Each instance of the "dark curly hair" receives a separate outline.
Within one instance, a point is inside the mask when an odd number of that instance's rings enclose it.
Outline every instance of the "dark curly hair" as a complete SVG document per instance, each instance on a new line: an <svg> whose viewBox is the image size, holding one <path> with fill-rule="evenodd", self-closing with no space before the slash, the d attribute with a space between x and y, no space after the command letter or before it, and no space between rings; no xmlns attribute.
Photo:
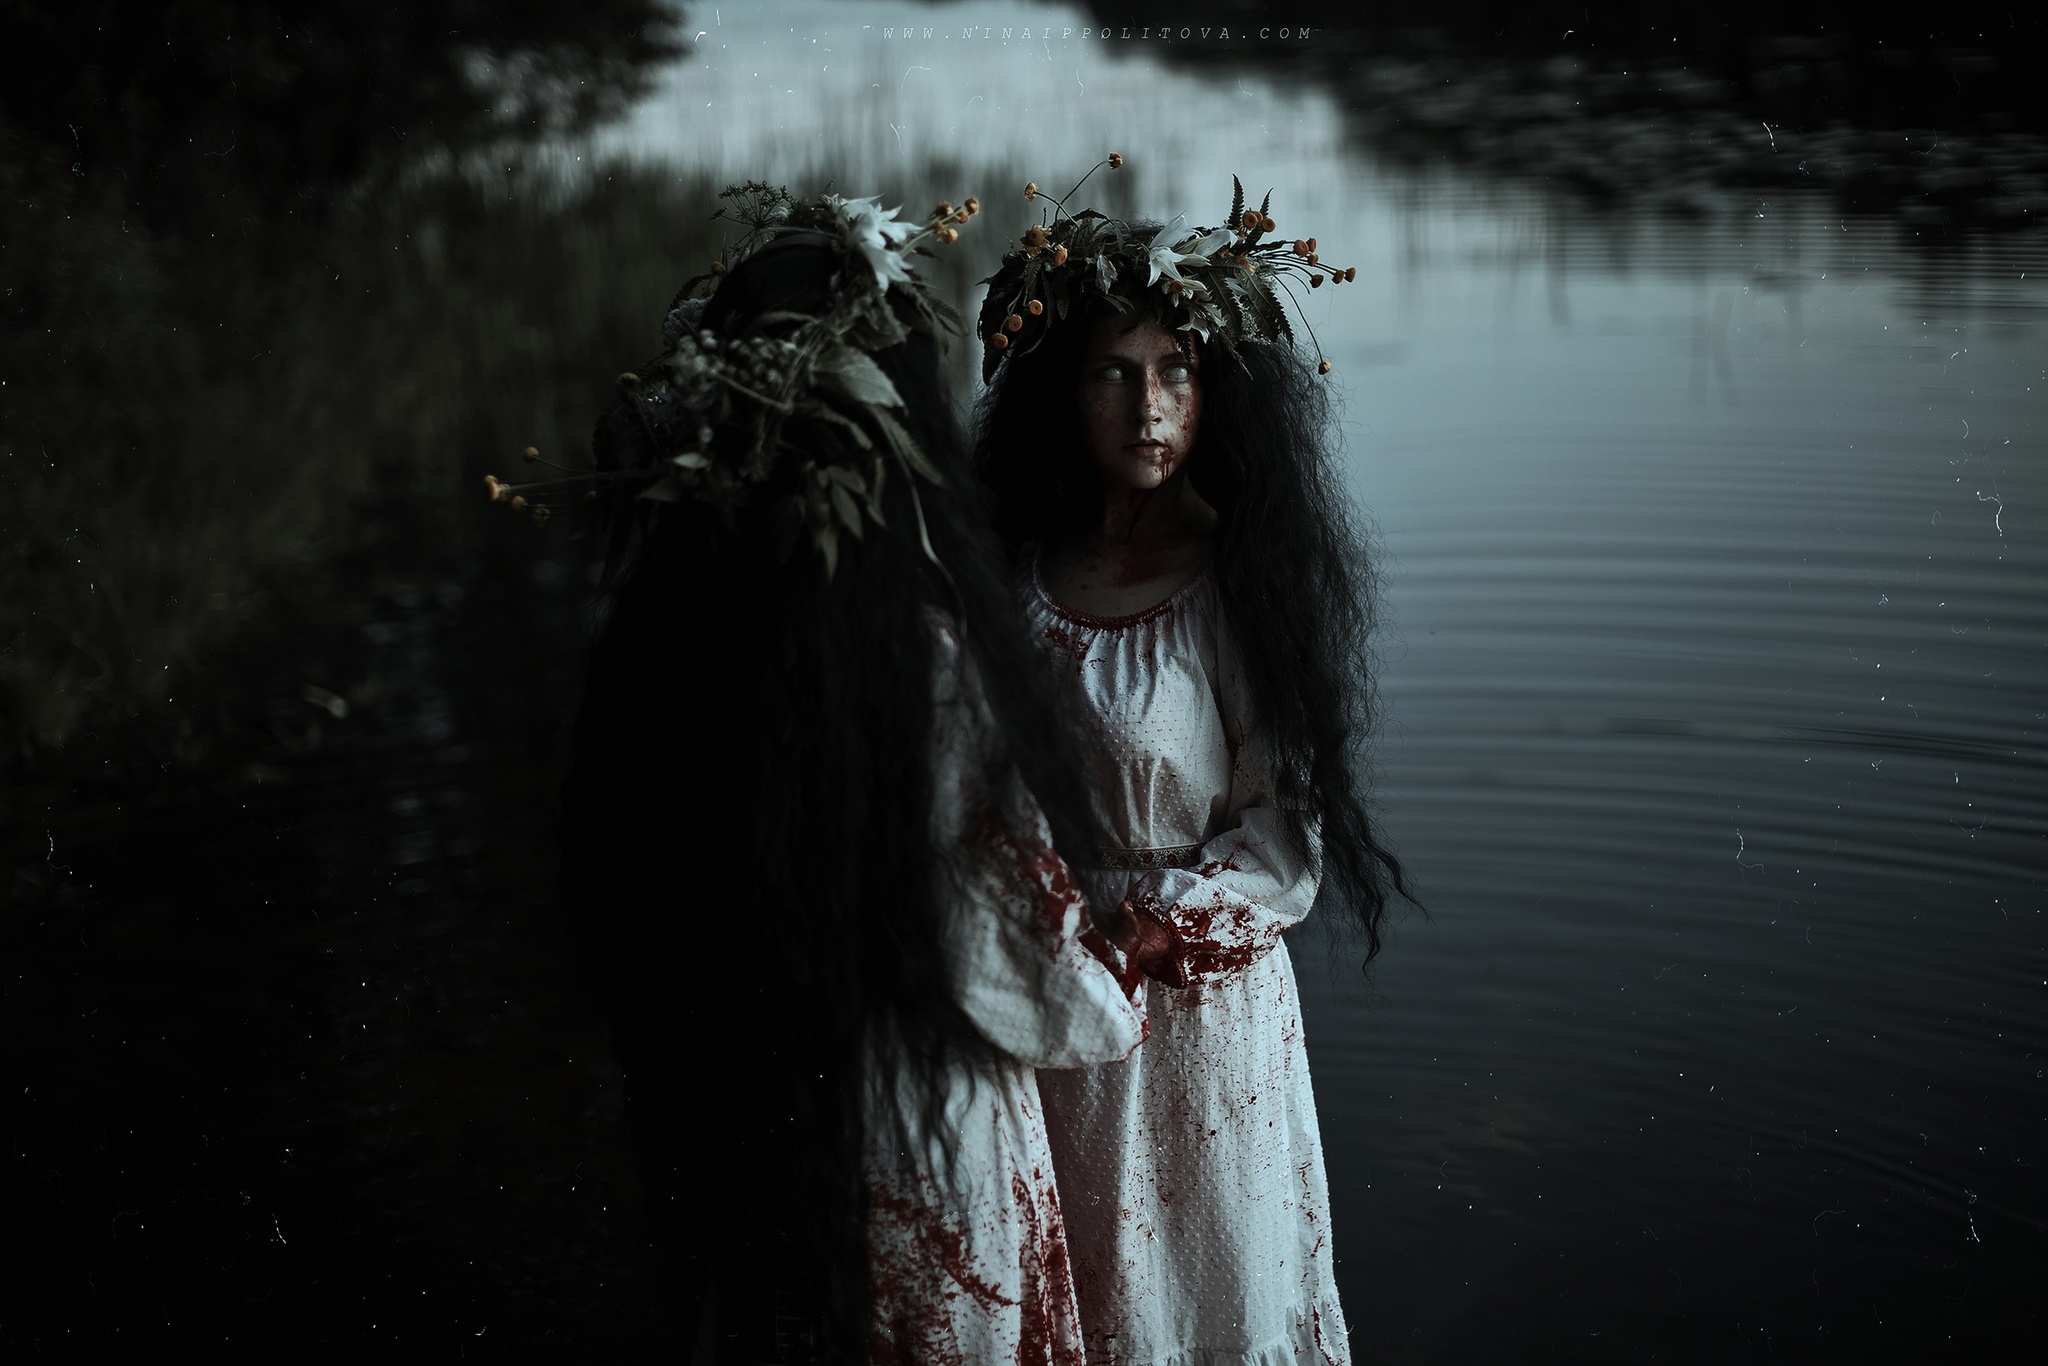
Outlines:
<svg viewBox="0 0 2048 1366"><path fill-rule="evenodd" d="M701 503L640 504L633 517L639 544L618 581L591 657L562 806L563 880L593 984L610 1010L655 1230L684 1286L683 1326L695 1326L710 1293L721 1361L865 1361L866 1297L863 1087L871 1081L867 1050L923 1099L917 1113L897 1116L898 1138L914 1141L941 1125L946 1070L984 1046L957 1005L941 951L929 832L932 605L955 616L1016 763L1067 850L1090 846L1078 766L1034 657L940 371L937 342L923 332L875 357L906 400L906 425L949 480L917 488L941 572L921 548L909 476L888 480L885 531L846 541L830 579L807 542L783 553L769 521L776 488L730 519ZM842 262L834 250L804 240L756 253L722 282L703 323L736 334L765 314L820 311ZM602 419L594 442L601 467L642 466L659 455L628 405Z"/></svg>
<svg viewBox="0 0 2048 1366"><path fill-rule="evenodd" d="M1270 729L1277 757L1276 795L1300 850L1313 853L1307 825L1319 822L1322 883L1363 936L1367 963L1379 952L1384 916L1392 896L1412 899L1401 865L1378 834L1370 805L1366 748L1377 720L1370 648L1379 590L1362 534L1334 469L1329 391L1310 361L1286 343L1203 349L1201 420L1187 468L1191 485L1219 514L1212 569L1263 723ZM1056 541L1099 522L1102 490L1081 430L1077 390L1092 330L1099 318L1120 316L1136 327L1147 313L1118 314L1109 302L1091 294L1032 349L1004 359L976 410L978 472L996 500L998 530L1014 559L1032 543ZM1128 267L1116 290L1160 321L1157 295ZM1134 232L1157 232L1157 224L1140 223Z"/></svg>

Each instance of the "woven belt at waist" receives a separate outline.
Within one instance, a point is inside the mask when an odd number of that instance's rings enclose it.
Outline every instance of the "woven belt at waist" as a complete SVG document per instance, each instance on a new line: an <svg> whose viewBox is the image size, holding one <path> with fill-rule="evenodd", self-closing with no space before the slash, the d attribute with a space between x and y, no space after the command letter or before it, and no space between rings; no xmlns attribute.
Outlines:
<svg viewBox="0 0 2048 1366"><path fill-rule="evenodd" d="M1131 850L1098 848L1094 852L1094 867L1101 870L1124 871L1139 871L1193 866L1199 863L1202 847L1199 843L1170 847Z"/></svg>

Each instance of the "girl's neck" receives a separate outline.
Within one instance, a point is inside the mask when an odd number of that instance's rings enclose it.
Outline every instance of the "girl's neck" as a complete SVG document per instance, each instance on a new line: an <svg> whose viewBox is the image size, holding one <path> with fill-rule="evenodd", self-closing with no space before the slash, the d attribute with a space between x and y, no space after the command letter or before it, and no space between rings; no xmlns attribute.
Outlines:
<svg viewBox="0 0 2048 1366"><path fill-rule="evenodd" d="M1096 554L1149 556L1193 540L1205 544L1213 537L1217 514L1191 485L1184 466L1156 489L1138 489L1123 485L1105 485L1102 490L1102 510L1098 525L1074 537L1075 548Z"/></svg>
<svg viewBox="0 0 2048 1366"><path fill-rule="evenodd" d="M1039 563L1043 582L1057 603L1092 616L1117 617L1141 613L1172 596L1201 573L1209 561L1218 515L1186 480L1184 469L1157 489L1104 488L1102 521L1046 548Z"/></svg>

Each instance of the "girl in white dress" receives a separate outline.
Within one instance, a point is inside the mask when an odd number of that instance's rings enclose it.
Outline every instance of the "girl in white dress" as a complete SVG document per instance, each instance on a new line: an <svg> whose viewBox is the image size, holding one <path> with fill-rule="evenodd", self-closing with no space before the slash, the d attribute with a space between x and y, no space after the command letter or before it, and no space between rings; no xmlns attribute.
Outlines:
<svg viewBox="0 0 2048 1366"><path fill-rule="evenodd" d="M596 436L597 470L534 485L488 484L494 499L541 500L564 484L632 495L620 527L638 538L593 654L564 801L565 884L596 984L612 1014L655 1238L672 1261L679 1327L697 1360L728 1366L836 1362L1081 1366L1083 1355L1063 1221L1034 1069L1119 1060L1140 1043L1145 1023L1122 958L1095 934L1060 848L1087 848L1086 792L1055 719L942 388L934 333L942 316L907 267L910 247L946 244L969 212L943 205L920 233L865 201L801 200L751 185L729 193L749 236L669 314L663 354L620 379L623 397Z"/></svg>
<svg viewBox="0 0 2048 1366"><path fill-rule="evenodd" d="M1377 950L1380 915L1402 878L1369 820L1358 752L1368 729L1371 582L1328 459L1326 402L1314 366L1295 351L1265 280L1290 269L1323 283L1313 243L1264 243L1273 220L1237 203L1229 227L1213 231L1063 214L1005 261L983 314L992 384L981 408L979 454L1043 652L1078 698L1090 744L1091 793L1105 842L1081 873L1100 923L1143 973L1150 1039L1127 1060L1040 1077L1092 1366L1269 1366L1350 1361L1344 1315L1336 1290L1324 1162L1285 933L1324 893Z"/></svg>

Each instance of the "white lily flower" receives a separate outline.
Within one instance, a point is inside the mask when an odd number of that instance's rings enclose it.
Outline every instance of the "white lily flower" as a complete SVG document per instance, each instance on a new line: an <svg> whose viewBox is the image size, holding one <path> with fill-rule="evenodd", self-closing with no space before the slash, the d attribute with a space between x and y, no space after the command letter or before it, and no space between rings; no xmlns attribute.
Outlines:
<svg viewBox="0 0 2048 1366"><path fill-rule="evenodd" d="M1218 229L1189 244L1192 233L1185 225L1185 214L1179 214L1152 238L1147 250L1150 272L1147 283L1153 286L1163 277L1181 280L1179 265L1190 260L1205 260L1235 239L1228 229Z"/></svg>
<svg viewBox="0 0 2048 1366"><path fill-rule="evenodd" d="M1150 270L1147 285L1155 285L1162 276L1179 279L1178 263L1180 258L1173 245L1189 236L1185 228L1185 214L1178 214L1154 236L1148 246L1148 259Z"/></svg>
<svg viewBox="0 0 2048 1366"><path fill-rule="evenodd" d="M876 197L843 201L842 207L847 216L850 239L874 273L878 288L885 293L892 282L908 282L912 275L897 247L917 231L916 225L894 221L899 209L882 210Z"/></svg>
<svg viewBox="0 0 2048 1366"><path fill-rule="evenodd" d="M1186 255L1208 258L1235 240L1234 234L1228 229L1217 229L1210 232L1188 250Z"/></svg>

